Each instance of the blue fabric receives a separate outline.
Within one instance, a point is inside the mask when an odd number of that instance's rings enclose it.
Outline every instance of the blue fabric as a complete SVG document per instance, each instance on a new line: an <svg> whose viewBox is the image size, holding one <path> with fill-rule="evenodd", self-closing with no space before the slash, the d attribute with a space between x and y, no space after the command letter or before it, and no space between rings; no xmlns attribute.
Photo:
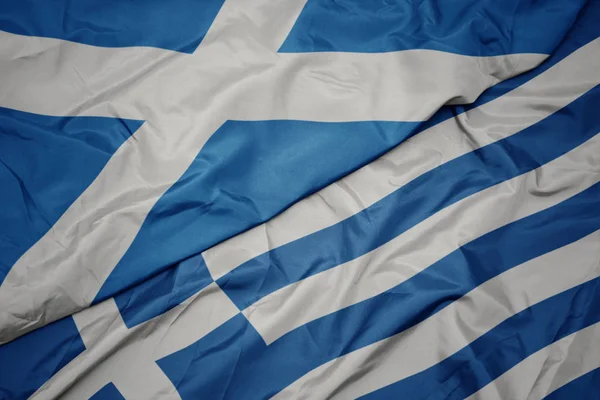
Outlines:
<svg viewBox="0 0 600 400"><path fill-rule="evenodd" d="M9 343L0 346L0 399L9 400L26 399L40 387L52 376L78 355L86 349L72 317L68 317L27 334Z"/></svg>
<svg viewBox="0 0 600 400"><path fill-rule="evenodd" d="M117 295L114 299L119 309L126 326L130 328L143 322L160 315L176 306L214 281L213 280L201 255L197 255L181 262L173 268L169 268L153 277Z"/></svg>
<svg viewBox="0 0 600 400"><path fill-rule="evenodd" d="M244 309L251 304L282 287L354 259L386 243L440 210L479 191L532 170L558 157L594 136L600 129L600 121L597 117L597 105L600 100L600 87L596 87L569 105L538 123L512 136L467 154L444 164L420 176L409 183L366 209L339 223L263 254L248 261L216 281L240 309Z"/></svg>
<svg viewBox="0 0 600 400"><path fill-rule="evenodd" d="M0 17L0 30L23 35L56 38L92 45L107 47L149 46L189 53L193 52L201 42L225 0L146 0L142 1L128 0L2 0Z"/></svg>
<svg viewBox="0 0 600 400"><path fill-rule="evenodd" d="M336 51L374 53L418 49L427 49L474 56L488 56L517 53L551 53L562 39L586 1L582 0L548 0L544 1L526 0L418 0L309 0L289 35L281 47L279 52L307 52Z"/></svg>
<svg viewBox="0 0 600 400"><path fill-rule="evenodd" d="M45 234L73 202L96 177L109 159L123 142L141 126L141 121L94 117L51 117L0 108L0 185L2 192L0 201L0 285L12 266L24 252Z"/></svg>
<svg viewBox="0 0 600 400"><path fill-rule="evenodd" d="M509 318L468 346L436 365L422 372L362 397L362 399L381 400L405 397L416 400L422 399L433 400L463 400L495 379L527 357L558 340L600 321L600 278L597 278L541 302ZM569 397L578 400L583 397Z"/></svg>
<svg viewBox="0 0 600 400"><path fill-rule="evenodd" d="M178 389L183 399L193 399L197 393L209 393L216 398L243 398L245 393L252 392L252 398L268 398L311 370L333 359L403 331L431 316L485 281L524 262L570 243L600 229L600 216L597 212L600 202L600 183L560 204L492 232L464 246L411 279L380 295L308 323L290 332L267 346L251 324L240 314L191 346L158 361L159 365Z"/></svg>
<svg viewBox="0 0 600 400"><path fill-rule="evenodd" d="M563 386L544 398L547 400L600 400L600 369L595 369Z"/></svg>
<svg viewBox="0 0 600 400"><path fill-rule="evenodd" d="M113 383L109 383L102 388L95 394L88 400L125 400L125 399L118 390Z"/></svg>
<svg viewBox="0 0 600 400"><path fill-rule="evenodd" d="M226 239L265 221L279 213L299 199L308 195L371 161L415 132L420 123L392 122L356 122L330 123L288 120L290 121L228 121L210 138L186 172L161 198L150 212L131 246L104 284L95 301L110 297L124 288L138 283L170 267L178 261L199 253Z"/></svg>

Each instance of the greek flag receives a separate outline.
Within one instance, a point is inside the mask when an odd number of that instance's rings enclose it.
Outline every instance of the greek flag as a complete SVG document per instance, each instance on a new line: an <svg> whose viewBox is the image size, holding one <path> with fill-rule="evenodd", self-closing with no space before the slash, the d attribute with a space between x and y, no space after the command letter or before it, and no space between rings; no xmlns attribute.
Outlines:
<svg viewBox="0 0 600 400"><path fill-rule="evenodd" d="M0 399L134 400L225 399L580 400L600 399L600 0L0 0Z"/></svg>

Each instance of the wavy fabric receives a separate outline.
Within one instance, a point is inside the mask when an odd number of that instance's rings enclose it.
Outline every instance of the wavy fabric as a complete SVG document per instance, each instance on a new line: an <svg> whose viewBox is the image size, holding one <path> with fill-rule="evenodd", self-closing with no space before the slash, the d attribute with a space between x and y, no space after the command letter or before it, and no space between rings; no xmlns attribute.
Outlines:
<svg viewBox="0 0 600 400"><path fill-rule="evenodd" d="M10 312L0 310L0 342L6 342L45 324L86 308L92 303L117 265L121 279L112 279L102 292L102 298L114 295L227 237L289 207L292 196L273 196L239 184L229 196L224 195L212 173L221 170L220 158L229 154L219 154L192 166L198 154L212 143L212 134L227 122L224 115L248 122L260 117L272 120L313 120L319 123L350 121L382 121L421 122L450 98L454 102L469 102L489 86L533 67L545 59L546 55L524 54L477 58L432 51L400 52L371 55L356 53L278 55L272 42L272 52L262 47L245 55L248 71L229 61L240 40L247 40L251 49L262 34L236 36L238 29L231 30L230 18L238 18L243 27L247 20L239 16L240 7L255 12L257 5L227 3L213 26L214 38L189 57L180 54L152 52L140 49L103 51L102 71L114 62L119 68L107 68L116 80L130 82L123 88L102 89L105 78L87 58L96 54L87 47L66 45L76 65L62 76L63 85L43 81L43 90L80 87L83 75L92 79L91 87L85 86L80 100L75 89L49 106L27 92L19 91L12 80L5 82L14 96L5 96L3 101L50 112L114 112L116 104L125 104L123 110L134 115L145 114L145 122L132 138L122 145L86 190L77 198L48 232L16 261L0 288L0 302L10 304ZM337 151L338 159L327 157L331 170L288 169L291 177L278 181L277 193L307 194L320 188L302 185L323 184L338 177L339 173L360 167L352 151ZM17 82L28 78L21 70L41 72L38 64L52 68L56 40L49 40L40 62L19 56L18 48L8 45L16 59L5 62ZM214 199L217 207L205 221L215 223L216 228L189 221L189 230L175 224L155 223L154 212L161 216L175 215L191 208L190 217L205 215ZM230 210L220 211L221 204L228 205L229 197L262 207L231 226ZM360 159L367 158L392 147L409 134L401 130L395 134L383 134L378 144L365 150ZM149 57L156 67L147 73L132 76L129 68L120 68L122 59L136 65ZM161 240L151 245L161 256L139 250L136 238L151 238L157 235L173 241ZM322 149L308 145L309 152L298 153L298 162L304 167L321 154ZM277 3L291 19L300 10L298 0L288 0L291 4ZM11 36L9 43L39 46L37 41ZM285 25L266 25L262 27L269 32L287 33ZM274 164L280 161L279 153L268 150L256 158L274 158ZM227 167L219 184L238 179ZM233 37L225 35L227 46L213 46L223 30ZM185 112L171 113L171 103L179 101ZM197 90L191 95L185 82L198 82ZM233 130L232 139L244 142L243 136ZM260 168L248 169L244 173L260 172L256 180L262 180ZM197 107L208 107L214 112L198 113ZM301 135L300 141L312 142L310 135ZM215 70L221 71L218 79L209 79ZM414 70L400 67L413 64L421 66ZM184 174L192 165L191 180ZM323 96L327 92L344 94L340 96ZM346 143L338 134L334 143ZM223 95L213 102L214 91ZM323 79L332 73L338 80ZM163 111L144 114L144 109ZM79 285L70 285L64 280L77 281ZM301 185L299 190L290 190L297 183ZM82 269L80 259L87 260Z"/></svg>
<svg viewBox="0 0 600 400"><path fill-rule="evenodd" d="M593 398L598 387L600 247L600 136L600 1L340 0L77 1L28 1L7 3L0 16L0 274L0 399L336 399L371 398L511 400Z"/></svg>

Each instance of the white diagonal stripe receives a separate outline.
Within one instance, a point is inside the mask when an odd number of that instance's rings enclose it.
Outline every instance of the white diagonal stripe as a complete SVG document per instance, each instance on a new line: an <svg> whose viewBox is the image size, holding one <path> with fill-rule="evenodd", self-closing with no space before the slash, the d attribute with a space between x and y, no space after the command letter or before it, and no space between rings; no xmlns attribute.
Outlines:
<svg viewBox="0 0 600 400"><path fill-rule="evenodd" d="M600 323L596 323L561 339L531 355L502 375L468 398L468 400L503 400L507 399L538 400L545 397L557 389L585 374L600 367Z"/></svg>
<svg viewBox="0 0 600 400"><path fill-rule="evenodd" d="M440 362L472 342L514 314L557 294L600 276L598 261L600 257L600 230L585 238L513 268L486 282L424 321L403 332L333 360L311 371L279 393L273 399L354 399L415 374Z"/></svg>
<svg viewBox="0 0 600 400"><path fill-rule="evenodd" d="M265 252L337 223L368 207L410 181L448 161L481 147L510 136L540 121L573 101L600 82L600 58L594 56L600 51L600 38L578 50L542 74L498 99L435 126L410 139L377 160L296 204L277 217L204 252L204 257L213 277L217 279L243 263Z"/></svg>
<svg viewBox="0 0 600 400"><path fill-rule="evenodd" d="M481 191L442 210L380 247L355 259L287 286L267 296L245 309L243 312L268 345L286 333L311 321L380 294L409 279L465 244L491 231L555 205L590 187L600 181L600 134L568 153L537 169Z"/></svg>

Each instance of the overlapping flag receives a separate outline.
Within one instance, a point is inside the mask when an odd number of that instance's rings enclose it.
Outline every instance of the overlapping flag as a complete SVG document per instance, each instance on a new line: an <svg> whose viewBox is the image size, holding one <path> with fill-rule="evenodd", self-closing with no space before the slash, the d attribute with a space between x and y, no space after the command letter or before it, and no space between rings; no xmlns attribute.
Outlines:
<svg viewBox="0 0 600 400"><path fill-rule="evenodd" d="M537 400L600 399L600 0L560 0L3 0L0 4L0 399L426 399Z"/></svg>

